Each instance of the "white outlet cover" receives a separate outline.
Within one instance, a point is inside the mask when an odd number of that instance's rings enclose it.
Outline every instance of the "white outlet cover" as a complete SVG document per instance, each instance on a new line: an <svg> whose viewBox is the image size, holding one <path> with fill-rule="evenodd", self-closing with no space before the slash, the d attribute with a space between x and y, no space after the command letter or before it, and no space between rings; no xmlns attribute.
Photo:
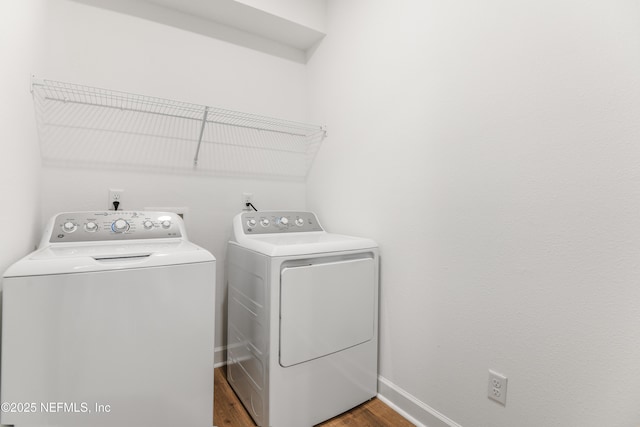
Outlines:
<svg viewBox="0 0 640 427"><path fill-rule="evenodd" d="M109 189L107 207L108 210L114 210L113 202L118 200L119 204L118 210L123 210L125 206L124 200L124 189Z"/></svg>
<svg viewBox="0 0 640 427"><path fill-rule="evenodd" d="M507 386L507 377L504 375L491 370L489 370L489 374L488 387L487 394L489 398L502 404L506 406Z"/></svg>
<svg viewBox="0 0 640 427"><path fill-rule="evenodd" d="M253 193L245 192L243 192L242 195L242 209L245 210L251 210L251 208L247 206L246 207L246 203L252 203L253 201Z"/></svg>

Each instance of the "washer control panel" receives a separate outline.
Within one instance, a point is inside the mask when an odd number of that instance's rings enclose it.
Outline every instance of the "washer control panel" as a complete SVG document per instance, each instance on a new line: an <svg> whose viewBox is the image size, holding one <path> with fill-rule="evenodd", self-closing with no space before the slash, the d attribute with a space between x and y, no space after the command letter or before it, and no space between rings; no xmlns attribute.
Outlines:
<svg viewBox="0 0 640 427"><path fill-rule="evenodd" d="M119 240L168 238L182 238L181 225L181 218L174 213L164 212L116 211L103 211L101 212L78 212L58 214L52 222L49 243L72 242L81 242Z"/></svg>
<svg viewBox="0 0 640 427"><path fill-rule="evenodd" d="M280 233L303 232L324 231L320 225L314 213L310 212L272 211L260 211L258 212L248 212L242 213L241 218L243 226L243 230L245 234L265 234Z"/></svg>

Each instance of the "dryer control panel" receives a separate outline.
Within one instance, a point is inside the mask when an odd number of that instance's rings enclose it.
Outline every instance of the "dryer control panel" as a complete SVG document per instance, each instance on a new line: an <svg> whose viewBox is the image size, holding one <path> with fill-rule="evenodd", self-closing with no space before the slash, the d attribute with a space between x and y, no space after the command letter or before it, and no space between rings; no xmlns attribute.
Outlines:
<svg viewBox="0 0 640 427"><path fill-rule="evenodd" d="M260 211L256 212L250 212L242 213L241 218L244 234L264 234L283 233L324 231L319 223L315 214L310 212L272 211Z"/></svg>
<svg viewBox="0 0 640 427"><path fill-rule="evenodd" d="M183 236L183 221L176 213L162 212L128 211L102 211L100 212L79 212L59 213L49 224L49 243L80 242L144 239L171 238L179 238Z"/></svg>

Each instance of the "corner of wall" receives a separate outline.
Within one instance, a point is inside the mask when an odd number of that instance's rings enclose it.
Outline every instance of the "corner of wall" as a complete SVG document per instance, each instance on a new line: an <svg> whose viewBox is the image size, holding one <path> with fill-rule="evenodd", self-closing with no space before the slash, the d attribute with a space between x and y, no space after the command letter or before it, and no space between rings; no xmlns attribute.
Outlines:
<svg viewBox="0 0 640 427"><path fill-rule="evenodd" d="M382 376L378 376L378 398L397 412L417 427L463 427L398 386Z"/></svg>

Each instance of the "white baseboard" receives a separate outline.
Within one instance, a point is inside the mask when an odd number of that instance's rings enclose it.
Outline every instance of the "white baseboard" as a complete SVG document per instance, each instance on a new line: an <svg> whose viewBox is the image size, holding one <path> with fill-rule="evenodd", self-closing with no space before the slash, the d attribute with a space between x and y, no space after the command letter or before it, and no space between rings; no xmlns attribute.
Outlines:
<svg viewBox="0 0 640 427"><path fill-rule="evenodd" d="M447 417L407 392L384 377L378 376L378 398L397 412L417 427L463 427Z"/></svg>
<svg viewBox="0 0 640 427"><path fill-rule="evenodd" d="M463 427L447 417L382 376L378 376L378 398L417 427ZM217 368L226 365L227 346L222 346L215 348L214 366Z"/></svg>
<svg viewBox="0 0 640 427"><path fill-rule="evenodd" d="M228 346L222 346L214 349L214 368L218 368L226 365L227 347Z"/></svg>

